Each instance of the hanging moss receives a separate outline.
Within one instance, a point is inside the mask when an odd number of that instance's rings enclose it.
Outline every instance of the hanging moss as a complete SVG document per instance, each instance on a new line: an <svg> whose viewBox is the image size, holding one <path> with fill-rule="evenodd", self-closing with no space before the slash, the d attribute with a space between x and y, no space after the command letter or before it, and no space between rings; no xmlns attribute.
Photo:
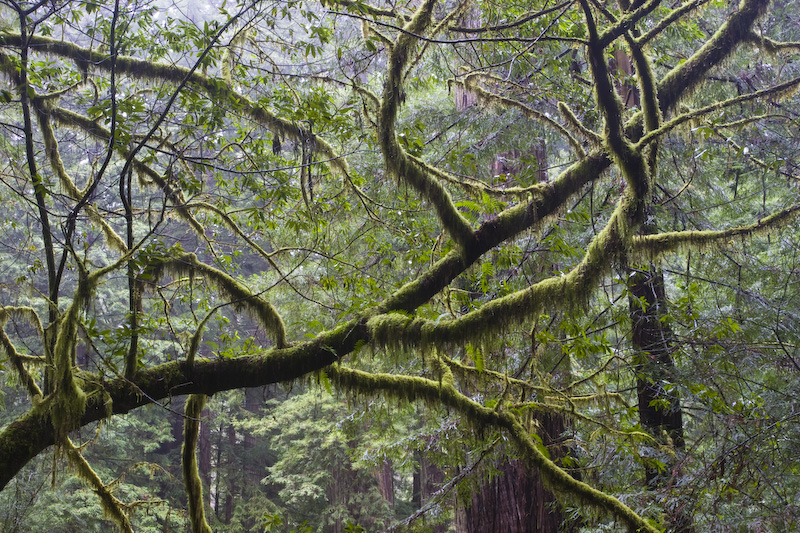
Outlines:
<svg viewBox="0 0 800 533"><path fill-rule="evenodd" d="M160 258L148 265L146 275L151 279L159 279L165 272L176 276L187 275L199 275L216 287L220 294L229 299L236 306L244 309L254 317L272 335L277 347L282 348L288 346L283 322L277 311L271 304L260 297L250 292L246 287L224 272L199 261L195 254L179 254L175 257Z"/></svg>
<svg viewBox="0 0 800 533"><path fill-rule="evenodd" d="M119 500L115 497L107 485L105 485L80 452L69 439L66 439L65 446L67 456L70 464L80 479L90 486L98 497L100 501L104 516L116 523L121 533L133 533L133 529L128 514L128 508Z"/></svg>
<svg viewBox="0 0 800 533"><path fill-rule="evenodd" d="M54 358L54 365L53 382L50 387L53 392L50 408L51 417L56 435L56 441L61 442L66 436L70 430L77 426L84 412L86 405L86 394L76 383L73 374L73 356L77 340L77 306L74 302L59 322L59 333L53 350Z"/></svg>

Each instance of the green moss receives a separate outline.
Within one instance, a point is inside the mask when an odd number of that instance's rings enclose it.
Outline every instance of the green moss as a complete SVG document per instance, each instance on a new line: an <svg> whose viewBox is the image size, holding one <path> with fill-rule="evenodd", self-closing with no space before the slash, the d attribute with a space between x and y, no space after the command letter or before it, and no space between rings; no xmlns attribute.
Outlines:
<svg viewBox="0 0 800 533"><path fill-rule="evenodd" d="M120 531L124 533L134 533L128 515L128 509L122 502L115 497L107 485L104 484L88 462L81 454L79 450L67 439L65 446L67 456L72 467L80 479L89 485L98 497L100 501L104 516L115 522L118 526Z"/></svg>
<svg viewBox="0 0 800 533"><path fill-rule="evenodd" d="M217 288L220 294L229 299L236 307L245 309L249 313L271 334L278 348L283 348L288 345L283 321L275 308L261 297L250 292L246 287L224 272L199 261L194 254L179 254L175 257L166 257L148 264L147 274L153 279L157 279L167 272L177 276L188 275L192 278L197 274Z"/></svg>
<svg viewBox="0 0 800 533"><path fill-rule="evenodd" d="M800 215L800 204L796 204L758 220L756 223L747 226L717 231L687 231L667 232L651 235L636 236L632 241L633 251L648 258L654 258L669 252L694 250L706 248L713 246L724 246L729 244L732 240L749 238L760 234L764 234L788 225Z"/></svg>

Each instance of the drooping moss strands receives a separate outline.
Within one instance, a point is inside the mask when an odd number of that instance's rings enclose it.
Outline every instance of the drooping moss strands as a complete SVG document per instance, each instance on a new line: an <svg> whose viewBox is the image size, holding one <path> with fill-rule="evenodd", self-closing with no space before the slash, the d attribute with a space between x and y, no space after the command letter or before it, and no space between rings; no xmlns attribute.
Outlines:
<svg viewBox="0 0 800 533"><path fill-rule="evenodd" d="M188 505L190 522L194 533L213 533L205 518L205 514L202 483L196 457L196 449L199 433L202 413L206 400L206 396L202 394L193 394L188 397L185 407L184 434L184 440L182 448L182 469L185 489L188 497Z"/></svg>
<svg viewBox="0 0 800 533"><path fill-rule="evenodd" d="M626 524L630 531L658 533L659 530L617 499L574 478L544 455L528 432L514 415L506 411L487 408L457 391L454 387L436 381L418 377L383 374L371 374L337 365L325 369L331 381L343 389L363 394L385 393L403 400L414 401L422 400L436 404L443 404L457 411L476 427L494 427L505 430L524 453L533 466L538 469L548 487L558 494L579 498L582 503L603 510Z"/></svg>
<svg viewBox="0 0 800 533"><path fill-rule="evenodd" d="M52 381L47 385L52 398L50 406L50 414L55 431L56 443L61 443L68 433L83 416L87 401L87 396L75 379L74 372L80 313L91 299L94 289L99 278L97 274L89 275L78 261L79 276L77 288L73 295L73 300L63 315L51 327L56 327L56 336L53 348L53 357Z"/></svg>
<svg viewBox="0 0 800 533"><path fill-rule="evenodd" d="M232 303L245 309L254 316L271 335L278 348L283 348L287 346L286 334L284 324L276 309L258 295L252 293L244 286L224 272L199 261L194 254L181 254L176 257L166 258L149 265L149 274L157 279L165 272L181 275L191 274L200 276L215 286L220 293L230 299Z"/></svg>

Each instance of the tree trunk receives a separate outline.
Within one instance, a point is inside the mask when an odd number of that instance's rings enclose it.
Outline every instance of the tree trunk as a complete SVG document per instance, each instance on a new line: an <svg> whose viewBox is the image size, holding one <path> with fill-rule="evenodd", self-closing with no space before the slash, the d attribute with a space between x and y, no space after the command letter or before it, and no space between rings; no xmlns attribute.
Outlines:
<svg viewBox="0 0 800 533"><path fill-rule="evenodd" d="M457 533L481 533L490 532L519 533L553 533L570 530L563 528L564 518L553 494L544 488L541 477L537 471L530 468L522 461L514 459L505 461L497 467L500 472L482 485L473 495L469 505L459 511L456 527ZM555 414L545 414L538 418L540 435L545 446L550 448L552 456L564 455L557 444L565 428L565 421L563 416Z"/></svg>
<svg viewBox="0 0 800 533"><path fill-rule="evenodd" d="M210 426L212 413L207 407L202 411L198 443L198 468L203 485L204 493L208 499L211 495L211 477L212 463L211 459L212 455L211 430Z"/></svg>
<svg viewBox="0 0 800 533"><path fill-rule="evenodd" d="M393 510L395 504L394 485L394 473L391 462L387 457L376 471L376 478L378 482L378 488L380 493Z"/></svg>
<svg viewBox="0 0 800 533"><path fill-rule="evenodd" d="M672 355L676 345L673 332L664 318L667 314L667 306L663 273L652 266L647 270L634 270L629 268L628 280L630 312L632 325L632 343L635 350L634 356L640 423L662 445L670 446L677 452L683 451L685 447L681 406L676 384L675 366ZM663 464L650 463L645 465L645 481L650 490L665 489L672 485L680 474L678 466L669 454L664 454L657 457ZM694 531L691 515L680 506L669 510L669 520L673 531L687 533Z"/></svg>

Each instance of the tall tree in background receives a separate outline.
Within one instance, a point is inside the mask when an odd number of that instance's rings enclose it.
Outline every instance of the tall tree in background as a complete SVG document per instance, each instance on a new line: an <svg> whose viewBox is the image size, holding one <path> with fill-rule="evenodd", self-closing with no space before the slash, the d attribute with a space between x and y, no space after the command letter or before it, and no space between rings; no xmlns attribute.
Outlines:
<svg viewBox="0 0 800 533"><path fill-rule="evenodd" d="M0 33L2 188L4 238L0 244L0 341L9 390L0 438L0 488L51 447L95 493L103 512L124 531L166 520L143 495L115 491L117 473L93 453L87 426L136 419L118 416L149 406L184 414L182 470L192 528L200 532L237 514L221 491L244 492L250 473L226 480L224 446L251 439L271 439L276 453L258 467L267 487L264 517L247 528L279 527L275 499L329 531L383 526L388 499L374 472L388 460L397 467L398 488L413 483L415 454L422 472L435 459L436 491L420 486L408 524L437 507L439 525L481 491L483 457L528 468L556 497L563 516L576 515L586 527L655 531L666 525L681 530L720 522L788 530L797 525L795 459L797 369L796 235L792 224L798 211L798 31L794 5L773 5L770 0L604 3L585 0L527 5L483 1L477 21L468 2L246 2L196 8L138 2L3 2ZM214 394L280 383L298 391L269 398L275 423L220 406L201 411ZM530 334L570 368L563 381L540 365L530 347ZM499 153L523 160L514 181L491 172ZM457 110L447 91L454 87L477 104ZM409 402L425 408L425 428L408 416ZM155 451L120 431L114 443ZM426 457L420 444L434 431L439 436ZM570 431L557 430L541 421L568 419ZM372 423L349 423L347 411ZM664 269L634 270L653 261Z"/></svg>

